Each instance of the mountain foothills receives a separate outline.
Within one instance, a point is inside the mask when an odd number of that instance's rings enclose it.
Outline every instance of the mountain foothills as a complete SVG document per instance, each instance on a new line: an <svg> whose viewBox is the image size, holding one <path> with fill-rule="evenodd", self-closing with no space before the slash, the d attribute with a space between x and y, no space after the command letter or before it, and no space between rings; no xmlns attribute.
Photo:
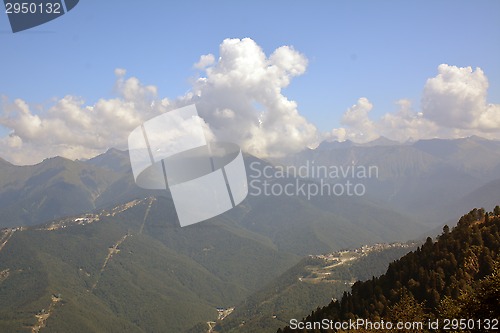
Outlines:
<svg viewBox="0 0 500 333"><path fill-rule="evenodd" d="M475 136L459 139L440 139L420 140L413 143L400 144L382 137L370 143L360 145L349 141L341 142L324 142L315 149L310 149L281 159L275 162L298 167L314 162L315 166L345 166L354 165L369 166L374 165L378 167L378 177L365 180L367 191L365 196L394 210L402 212L430 225L449 220L456 220L473 207L490 207L495 205L500 197L500 188L494 185L500 181L500 142L488 140Z"/></svg>
<svg viewBox="0 0 500 333"><path fill-rule="evenodd" d="M253 195L250 188L250 194L244 202L236 208L224 214L223 218L232 220L241 227L270 239L279 249L300 255L305 255L333 251L348 247L357 247L370 243L412 239L420 235L425 227L419 224L415 219L382 204L363 197L333 196L316 196L309 198L303 195ZM5 162L1 163L0 194L0 226L6 227L27 226L49 221L56 218L83 213L114 206L133 200L153 196L163 196L170 199L169 191L150 191L139 188L135 183L131 171L128 153L113 149L88 161L72 161L58 157L46 160L34 166L14 166ZM275 176L265 177L264 169L274 168L270 163L249 155L245 155L249 181L256 180L283 187L292 182L299 187L313 183L312 179L299 179L292 176L285 178Z"/></svg>
<svg viewBox="0 0 500 333"><path fill-rule="evenodd" d="M443 233L434 241L429 237L421 247L390 264L385 274L366 281L354 283L350 292L345 292L340 300L334 300L327 306L318 309L302 320L291 321L290 325L277 332L335 332L339 331L376 332L384 325L385 329L390 331L390 324L395 329L397 323L409 325L397 331L419 332L444 331L448 330L464 332L494 332L500 329L500 309L499 305L500 293L500 207L496 206L493 212L486 212L482 209L475 209L463 216L452 230L447 225L443 229ZM349 323L356 323L352 327Z"/></svg>
<svg viewBox="0 0 500 333"><path fill-rule="evenodd" d="M354 282L382 274L390 263L419 245L410 241L454 218L467 207L494 207L500 197L500 143L472 137L458 140L428 140L403 145L383 138L367 144L324 142L317 148L271 162L244 154L250 193L242 203L228 212L198 224L180 228L170 192L144 190L135 185L127 152L112 149L90 160L74 161L56 157L32 166L16 166L0 159L0 326L0 332L254 332L273 332L289 323L290 318L303 318L313 309L342 296L342 302L333 302L322 311L335 311L339 318L391 316L402 301L421 305L426 318L434 318L447 305L447 311L462 311L492 281L493 262L498 259L498 212L487 214L480 209L465 216L453 231L446 230L435 244L431 240L391 266L385 275L365 283ZM309 192L275 193L271 189L317 189L347 182L361 183L366 192L361 195L313 195ZM340 178L303 175L296 171L302 165L323 166L340 171L375 166L375 177L358 177L348 172ZM319 310L314 316L324 316Z"/></svg>
<svg viewBox="0 0 500 333"><path fill-rule="evenodd" d="M182 332L199 323L217 319L216 308L233 306L295 263L298 258L292 254L278 251L269 239L242 229L230 221L215 221L179 229L171 200L151 197L146 199L137 200L97 213L65 218L41 226L3 229L0 253L0 332L31 332L41 330L51 332Z"/></svg>
<svg viewBox="0 0 500 333"><path fill-rule="evenodd" d="M146 191L136 187L131 176L130 165L127 152L111 149L106 153L88 161L72 161L61 157L49 158L38 164L27 166L16 166L0 159L0 223L2 227L32 225L49 221L56 218L70 215L83 213L114 204L122 203L130 199L147 196Z"/></svg>
<svg viewBox="0 0 500 333"><path fill-rule="evenodd" d="M341 142L324 142L315 149L311 149L273 161L274 165L291 166L297 168L308 164L309 168L330 167L345 169L356 167L376 167L377 171L372 177L352 180L349 172L339 178L309 173L305 177L311 181L332 183L361 182L366 190L362 198L344 195L331 195L327 203L317 203L323 210L333 202L358 203L367 206L368 216L374 208L399 215L397 224L410 229L406 235L395 231L397 238L373 239L372 242L401 240L413 237L411 226L418 221L429 225L427 230L446 219L456 219L472 207L486 207L495 204L494 198L500 197L500 191L497 185L500 180L500 142L474 137L453 140L435 139L402 144L383 138L361 145L349 141ZM160 193L144 190L136 186L133 179L127 152L111 149L107 152L90 160L72 161L59 157L51 158L33 166L16 166L0 159L0 227L31 225L46 222L56 218L103 208ZM262 176L254 169L261 169L270 163L245 155L248 176ZM360 219L343 214L349 223ZM251 168L249 163L257 161L257 167ZM305 195L298 193L301 198L311 203ZM394 232L392 227L384 230ZM272 178L271 182L281 181Z"/></svg>
<svg viewBox="0 0 500 333"><path fill-rule="evenodd" d="M290 318L302 318L320 304L327 304L335 297L340 297L344 291L348 291L357 280L364 280L384 273L389 263L399 258L411 250L416 248L416 243L399 243L366 245L360 248L319 255L309 255L263 288L238 304L230 316L218 321L214 327L215 331L222 332L273 332L287 324Z"/></svg>
<svg viewBox="0 0 500 333"><path fill-rule="evenodd" d="M325 303L334 295L338 296L356 279L366 277L367 272L377 272L409 249L406 245L378 245L372 249L367 247L354 251L343 251L330 254L327 260L320 256L314 255L302 260L290 250L303 251L304 247L278 246L270 238L242 227L235 219L223 217L184 228L178 226L172 200L164 197L148 197L96 212L58 219L41 225L27 227L3 228L0 237L0 331L5 332L161 332L206 332L210 324L214 326L236 306L233 324L245 319L260 328L275 314L280 314L280 321L273 320L267 331L274 331L285 323L288 313L305 315L312 306ZM289 308L281 309L282 300L299 300L307 294L308 302L300 301ZM268 306L256 305L262 299ZM304 283L296 283L298 276ZM280 288L279 296L273 288Z"/></svg>

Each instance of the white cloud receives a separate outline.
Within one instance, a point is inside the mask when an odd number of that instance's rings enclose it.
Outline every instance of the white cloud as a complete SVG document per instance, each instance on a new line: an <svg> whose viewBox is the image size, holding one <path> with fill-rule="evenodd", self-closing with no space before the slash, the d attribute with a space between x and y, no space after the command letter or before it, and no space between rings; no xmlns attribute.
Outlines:
<svg viewBox="0 0 500 333"><path fill-rule="evenodd" d="M193 67L201 70L206 68L206 67L210 66L215 62L215 58L213 54L209 54L205 55L202 55L197 63L194 64Z"/></svg>
<svg viewBox="0 0 500 333"><path fill-rule="evenodd" d="M268 57L252 39L225 39L220 46L220 56L218 60L211 54L202 56L194 66L204 71L206 76L195 81L191 92L174 101L158 98L156 86L144 85L135 77L125 78L126 69L115 69L117 80L115 86L117 97L110 99L100 99L93 105L86 105L83 99L67 95L45 110L35 112L27 102L20 99L10 102L4 98L0 118L0 124L11 130L10 136L0 141L0 155L16 163L35 163L46 157L59 155L74 159L92 157L110 147L126 149L128 133L147 119L173 108L196 102L200 114L210 127L205 129L210 140L214 133L217 139L238 143L246 151L262 157L277 156L300 150L306 146L316 144L318 137L316 127L299 114L296 103L286 98L280 91L290 84L291 79L306 72L307 59L291 47L285 46L278 48Z"/></svg>
<svg viewBox="0 0 500 333"><path fill-rule="evenodd" d="M306 71L307 59L291 47L285 46L278 48L268 57L252 39L244 39L225 39L220 46L220 59L205 70L206 76L197 80L193 87L193 93L183 99L183 103L196 102L201 116L206 120L218 140L225 140L237 143L246 151L261 157L274 157L301 150L307 146L316 144L318 139L317 128L299 114L296 103L282 94L282 89L289 85L293 77L301 75Z"/></svg>
<svg viewBox="0 0 500 333"><path fill-rule="evenodd" d="M445 127L463 129L478 129L485 130L498 129L500 126L500 112L499 105L492 105L488 106L486 101L488 85L488 80L483 71L477 67L475 71L470 67L459 68L459 67L443 64L438 67L438 76L428 79L425 85L422 100L422 110L425 116L439 125Z"/></svg>
<svg viewBox="0 0 500 333"><path fill-rule="evenodd" d="M377 120L370 119L369 113L373 105L364 97L359 99L357 104L347 110L342 118L342 123L345 127L334 129L325 136L330 139L343 140L349 139L356 142L364 142L372 140L379 136L383 136L400 141L423 139L436 137L443 138L455 138L473 135L477 135L492 139L500 139L500 104L487 104L488 79L480 67L473 71L471 67L460 68L441 63L438 67L438 74L434 77L427 80L422 96L421 111L417 112L413 110L410 101L403 99L396 102L398 108L397 112L387 113Z"/></svg>
<svg viewBox="0 0 500 333"><path fill-rule="evenodd" d="M40 112L35 112L26 101L19 99L9 102L5 97L2 101L2 108L3 112L0 116L0 125L6 127L11 130L10 135L0 141L0 156L18 164L30 164L38 162L45 158L58 155L73 159L80 158L88 158L100 153L111 147L126 149L126 140L130 131L155 114L165 112L169 104L167 99L151 103L157 99L155 87L142 85L135 77L124 80L125 70L118 70L114 72L118 75L116 86L118 97L113 99L101 99L91 106L86 106L82 99L68 95L57 101L47 109Z"/></svg>
<svg viewBox="0 0 500 333"><path fill-rule="evenodd" d="M190 92L175 100L159 97L155 86L142 84L135 76L127 78L125 69L116 69L115 98L98 100L94 105L87 105L83 99L67 95L45 108L34 107L22 99L10 101L4 96L1 101L0 125L10 130L10 134L0 139L0 156L18 164L30 164L38 162L47 157L58 155L73 159L93 157L111 147L126 149L128 134L146 120L171 109L189 104L196 103L200 115L205 122L204 127L208 140L237 142L245 151L260 157L278 157L317 145L320 139L349 140L357 142L371 141L381 135L400 141L435 137L452 138L476 134L488 138L500 139L500 105L487 104L488 79L481 69L461 68L444 64L439 66L437 75L425 83L420 110L414 110L410 101L405 99L397 101L397 111L384 114L380 119L371 119L370 115L374 105L365 97L359 98L356 104L346 110L341 119L342 126L327 133L318 133L318 129L299 113L297 103L283 95L282 90L290 84L292 79L305 73L308 62L306 57L289 46L278 47L269 57L252 39L225 39L220 46L218 60L211 54L202 56L194 66L202 71L203 76L195 81Z"/></svg>
<svg viewBox="0 0 500 333"><path fill-rule="evenodd" d="M369 117L369 113L373 107L372 103L367 98L363 97L358 99L357 104L354 105L345 112L341 120L341 124L347 126L353 130L346 132L345 138L357 142L366 142L374 140L378 137L376 126L373 121Z"/></svg>
<svg viewBox="0 0 500 333"><path fill-rule="evenodd" d="M428 119L424 118L422 112L415 112L412 108L411 100L402 99L395 102L398 107L397 111L393 113L386 113L377 125L378 129L376 130L382 135L397 141L417 140L418 139L435 137L439 131L439 127L433 122Z"/></svg>

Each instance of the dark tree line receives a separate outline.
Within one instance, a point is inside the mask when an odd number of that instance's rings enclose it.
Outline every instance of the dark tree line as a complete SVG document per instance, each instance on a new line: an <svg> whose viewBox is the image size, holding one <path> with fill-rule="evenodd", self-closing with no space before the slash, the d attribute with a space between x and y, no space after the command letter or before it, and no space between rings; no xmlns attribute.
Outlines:
<svg viewBox="0 0 500 333"><path fill-rule="evenodd" d="M319 322L325 318L338 321L361 318L373 320L412 321L425 321L441 318L491 319L500 317L500 207L496 206L493 212L487 212L483 209L475 209L463 216L452 230L446 225L436 241L429 237L421 247L389 265L386 273L382 276L354 284L350 292L345 292L340 300L331 302L327 307L319 308L304 319L305 322ZM302 332L332 332L327 329L311 329ZM293 332L289 326L277 332Z"/></svg>

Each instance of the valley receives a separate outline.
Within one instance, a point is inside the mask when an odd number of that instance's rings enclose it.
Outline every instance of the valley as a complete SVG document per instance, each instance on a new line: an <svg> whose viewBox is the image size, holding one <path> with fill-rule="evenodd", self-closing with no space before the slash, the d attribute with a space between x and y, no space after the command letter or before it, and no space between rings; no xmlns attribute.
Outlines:
<svg viewBox="0 0 500 333"><path fill-rule="evenodd" d="M320 304L326 304L333 300L341 297L356 281L363 280L382 274L386 269L390 262L397 259L416 248L421 242L400 243L388 243L367 245L351 250L343 250L332 253L307 256L268 285L249 297L242 303L236 306L232 314L223 320L219 320L215 326L216 332L273 332L286 324L289 318L299 318L306 315L309 309L314 308Z"/></svg>
<svg viewBox="0 0 500 333"><path fill-rule="evenodd" d="M375 252L380 252L392 249L400 249L409 251L417 247L418 243L414 242L410 242L408 243L394 243L388 244L384 243L380 243L372 245L365 245L359 248L351 250L345 250L333 253L318 255L310 255L309 257L313 259L318 259L323 261L323 265L315 265L305 266L306 274L298 278L299 282L316 284L319 283L343 283L346 285L353 285L358 278L354 277L350 280L345 280L332 278L332 271L336 268L353 264L354 262Z"/></svg>
<svg viewBox="0 0 500 333"><path fill-rule="evenodd" d="M138 188L132 179L127 152L113 150L86 161L72 161L60 158L49 159L35 166L19 167L6 163L1 163L0 192L0 307L0 331L15 332L50 331L93 332L128 332L159 331L166 327L175 332L204 333L208 330L215 332L273 332L285 326L289 318L305 317L312 309L338 299L359 280L368 280L384 273L390 263L416 248L419 240L436 233L470 202L489 204L500 196L495 175L500 166L496 142L474 138L400 145L381 141L372 145L355 145L351 143L325 143L313 151L306 151L279 162L297 166L311 158L318 165L377 165L379 172L376 178L362 179L368 194L358 197L334 196L248 196L241 204L224 214L198 224L183 228L179 224L169 191L149 191ZM245 164L262 170L257 174L271 186L282 187L290 183L307 188L319 185L318 180L289 174L267 177L264 171L275 167L269 162L244 154ZM467 157L476 148L488 155L484 165L468 162ZM456 162L450 164L440 157L441 152ZM441 192L433 193L435 187L443 187Z"/></svg>
<svg viewBox="0 0 500 333"><path fill-rule="evenodd" d="M50 327L76 327L90 329L83 318L70 322L59 322L66 311L89 311L84 304L98 302L107 307L100 310L113 318L110 322L120 322L124 320L119 313L129 313L133 310L111 310L117 296L115 292L123 288L130 290L130 295L119 296L125 303L138 296L132 285L124 287L131 282L123 280L129 273L138 274L144 266L144 278L156 271L162 270L158 288L164 289L165 305L172 301L165 284L188 287L190 291L178 300L189 299L189 294L195 292L199 295L184 304L192 310L195 301L200 315L204 313L206 330L210 326L214 333L220 323L237 318L234 314L245 307L240 304L245 298L283 274L299 259L289 254L276 252L272 255L255 255L256 249L251 250L247 247L253 242L260 248L268 241L257 235L234 226L216 223L208 229L200 225L196 228L179 229L174 226L160 228L168 232L160 235L155 222L168 220L164 204L171 205L163 198L150 197L131 201L108 209L60 219L38 226L2 230L2 238L5 248L15 249L18 244L24 244L23 249L13 256L0 251L0 293L8 299L17 294L21 285L29 295L41 295L34 298L25 299L22 307L17 309L19 318L12 321L0 320L0 326L22 332L23 328L14 324L20 320L37 332L50 331ZM411 245L399 244L378 244L353 250L306 256L307 265L301 267L301 275L293 277L295 281L313 286L320 284L332 284L335 290L344 290L355 277L331 280L331 272L377 253L396 248L403 249ZM207 291L205 282L192 280L201 268L213 287L219 285L220 296L213 297L211 292L203 296ZM171 309L171 316L191 322L193 327L202 322L200 317L189 316L189 320L178 310ZM249 275L224 281L217 271L225 266L225 274L240 274L245 270ZM23 261L21 252L36 251L36 261ZM232 253L227 246L234 236L239 237L238 249ZM29 282L33 269L46 278L41 280ZM145 285L136 290L148 298L154 297ZM216 242L213 233L205 233L214 228L224 235ZM5 318L9 307L0 308L0 318ZM178 269L185 272L182 279L174 278ZM274 277L262 278L263 270L268 274L275 271ZM273 258L271 266L266 266L262 259ZM82 237L87 238L86 246L76 241ZM182 234L193 239L188 244ZM179 267L167 271L159 267ZM221 244L226 244L224 251L219 253ZM252 273L250 267L263 268ZM150 246L154 247L156 255L152 255ZM273 303L271 298L261 304ZM242 260L238 254L246 253ZM288 292L296 287L288 286ZM27 270L26 264L34 266ZM319 299L314 298L310 301L314 303ZM136 256L143 258L138 262ZM124 271L120 267L129 267ZM238 256L238 261L231 261ZM36 303L41 307L36 310ZM36 315L29 315L34 310Z"/></svg>
<svg viewBox="0 0 500 333"><path fill-rule="evenodd" d="M332 299L328 305L318 308L307 315L301 317L307 328L304 332L336 332L333 326L325 327L321 329L316 324L326 317L330 323L379 321L383 320L390 325L398 322L411 323L437 322L434 326L424 325L414 331L423 332L431 332L443 329L442 323L454 318L459 318L472 324L460 327L460 332L494 332L498 328L490 326L481 327L482 322L493 322L496 327L500 313L498 305L500 277L500 263L499 259L500 241L500 206L497 205L491 212L476 208L461 217L455 227L444 226L441 234L435 239L428 237L421 246L391 263L383 275L355 283L349 291L344 293L340 299ZM295 332L295 325L291 322L276 331L280 332ZM377 329L362 325L355 325L355 330L365 332L373 332Z"/></svg>

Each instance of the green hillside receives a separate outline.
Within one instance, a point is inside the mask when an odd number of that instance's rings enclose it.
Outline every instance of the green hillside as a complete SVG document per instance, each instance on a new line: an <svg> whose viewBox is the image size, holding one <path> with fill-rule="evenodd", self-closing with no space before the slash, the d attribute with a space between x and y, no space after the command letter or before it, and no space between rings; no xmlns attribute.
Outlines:
<svg viewBox="0 0 500 333"><path fill-rule="evenodd" d="M384 273L389 263L401 257L416 247L415 243L404 244L396 243L394 244L377 244L352 250L348 250L322 255L308 256L269 284L264 288L253 294L242 303L237 305L233 313L222 321L218 321L217 331L224 332L274 332L280 327L286 325L289 318L300 318L308 314L310 310L320 304L327 304L334 298L340 298L343 292L348 290L355 281L367 279Z"/></svg>
<svg viewBox="0 0 500 333"><path fill-rule="evenodd" d="M333 251L346 247L355 247L374 242L388 242L412 239L422 232L422 226L414 219L404 214L396 212L383 203L371 201L363 197L316 196L309 198L299 195L294 196L280 195L249 195L238 207L213 220L232 221L230 225L249 230L253 234L259 234L283 251L304 255ZM62 158L48 159L34 166L15 166L6 162L0 164L0 227L12 227L34 225L69 215L86 213L136 199L151 196L163 196L168 199L170 195L168 191L152 191L139 188L134 182L127 152L112 149L105 153L87 161L72 161ZM313 184L315 180L305 179L298 179L291 175L286 178L271 177L265 181L283 186L294 182L300 186ZM273 167L270 163L249 155L245 155L249 181L254 180L250 163L256 163L260 169ZM164 220L160 218L152 222L162 224Z"/></svg>
<svg viewBox="0 0 500 333"><path fill-rule="evenodd" d="M1 215L0 226L5 227L39 224L63 216L82 213L95 209L96 205L96 199L113 183L119 179L119 175L109 170L99 168L77 161L73 161L58 157L45 160L37 165L27 166L16 166L9 164L0 164L0 211Z"/></svg>
<svg viewBox="0 0 500 333"><path fill-rule="evenodd" d="M103 212L58 220L42 226L19 229L3 229L3 238L8 240L0 251L0 332L31 332L34 327L42 326L44 332L184 332L199 323L217 319L216 308L233 306L280 274L297 261L295 256L277 250L271 243L260 236L222 222L185 228L175 227L175 214L168 199L150 198L132 202Z"/></svg>
<svg viewBox="0 0 500 333"><path fill-rule="evenodd" d="M500 311L498 304L500 297L500 207L496 206L493 212L487 213L483 210L475 209L460 219L456 227L451 230L446 225L436 242L429 237L423 245L390 265L386 273L380 277L354 284L350 292L344 294L340 301L333 301L327 306L317 310L305 318L302 332L335 332L335 326L318 327L318 323L325 319L334 323L363 319L373 322L423 322L423 327L408 329L407 331L429 332L435 329L427 324L437 320L441 323L438 329L445 330L446 319L464 319L460 332L485 332L498 330ZM278 332L290 332L299 327L292 323L283 330ZM362 332L377 331L362 325L355 331ZM448 330L459 330L450 321Z"/></svg>

